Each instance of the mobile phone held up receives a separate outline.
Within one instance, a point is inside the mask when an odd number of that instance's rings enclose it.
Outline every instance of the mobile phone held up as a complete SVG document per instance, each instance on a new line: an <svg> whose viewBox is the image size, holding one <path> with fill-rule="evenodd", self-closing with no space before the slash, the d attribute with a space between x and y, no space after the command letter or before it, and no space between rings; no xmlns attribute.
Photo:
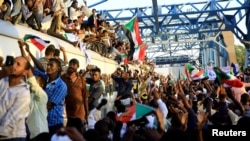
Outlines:
<svg viewBox="0 0 250 141"><path fill-rule="evenodd" d="M12 56L6 56L5 66L13 66L14 62L14 57Z"/></svg>

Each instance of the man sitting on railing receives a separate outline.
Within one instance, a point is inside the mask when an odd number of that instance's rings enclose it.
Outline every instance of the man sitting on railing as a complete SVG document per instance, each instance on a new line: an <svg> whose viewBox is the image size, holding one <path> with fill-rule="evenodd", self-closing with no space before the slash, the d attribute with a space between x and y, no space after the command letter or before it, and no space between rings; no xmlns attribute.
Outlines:
<svg viewBox="0 0 250 141"><path fill-rule="evenodd" d="M75 46L76 46L77 42L78 41L74 41L66 40L68 39L64 37L63 34L66 33L76 33L77 31L78 30L68 28L67 26L68 24L68 17L64 15L63 15L61 19L62 19L62 22L57 23L61 25L59 25L55 26L56 22L55 24L56 20L55 19L52 21L50 29L47 30L47 33L50 35L58 38L68 42ZM58 27L60 28L57 28Z"/></svg>
<svg viewBox="0 0 250 141"><path fill-rule="evenodd" d="M45 25L43 30L47 30L48 34L68 42L75 46L80 44L77 42L82 41L86 43L86 47L98 53L102 56L117 60L119 63L121 60L121 53L126 53L126 49L116 48L115 43L117 39L117 29L121 28L120 24L116 29L115 27L116 25L112 26L107 22L103 19L101 14L97 14L95 9L90 17L88 10L86 13L86 9L87 5L85 0L85 9L78 9L76 14L65 12L64 3L60 0L51 0L48 8L48 1L44 2L43 0L26 0L26 4L22 6L22 14L28 25L37 30L41 30L41 24L39 19L37 15L37 5L39 4L44 6L44 8L47 7L43 12L47 14L51 14L53 19L51 25L49 29ZM70 20L66 15L76 16L77 13L81 14L74 20ZM71 6L71 12L73 7L75 8L77 4L77 1L74 1ZM84 17L88 16L88 23L84 23ZM97 26L96 19L98 17L99 21ZM3 8L0 10L7 10ZM36 21L34 25L33 21ZM70 40L74 38L74 41ZM49 9L48 13L46 11ZM88 26L91 24L93 26ZM45 21L49 21L48 19ZM32 9L32 11L29 10Z"/></svg>
<svg viewBox="0 0 250 141"><path fill-rule="evenodd" d="M101 41L104 45L102 50L103 50L104 55L105 53L105 57L111 58L110 54L109 54L111 51L111 47L112 43L111 45L112 42L109 36L109 34L107 30L103 30L102 34Z"/></svg>
<svg viewBox="0 0 250 141"><path fill-rule="evenodd" d="M9 21L13 23L14 24L18 23L20 21L21 17L22 16L20 12L21 8L21 0L12 0L13 6L13 8L11 8L11 4L10 0L4 0L4 1L0 9L1 12L0 13L1 18L7 21ZM1 15L2 13L2 17Z"/></svg>
<svg viewBox="0 0 250 141"><path fill-rule="evenodd" d="M92 28L88 26L86 26L86 32L84 41L90 49L100 54L101 54L101 50L98 45L99 32L101 32L100 29L95 30L97 31L89 30ZM94 28L96 27L91 27Z"/></svg>
<svg viewBox="0 0 250 141"><path fill-rule="evenodd" d="M70 20L74 20L78 19L78 15L79 17L82 13L82 9L83 5L82 7L78 7L78 3L77 0L73 0L72 4L71 5L68 9L68 13Z"/></svg>
<svg viewBox="0 0 250 141"><path fill-rule="evenodd" d="M38 11L37 7L33 7L34 3L33 4L33 0L25 0L25 4L23 5L22 5L21 9L23 17L25 21L32 29L40 31L42 26L41 27L41 23L38 16ZM30 10L31 9L33 10Z"/></svg>
<svg viewBox="0 0 250 141"><path fill-rule="evenodd" d="M0 19L4 19L5 14L10 7L10 5L11 5L9 1L6 2L5 0L2 4L0 1Z"/></svg>

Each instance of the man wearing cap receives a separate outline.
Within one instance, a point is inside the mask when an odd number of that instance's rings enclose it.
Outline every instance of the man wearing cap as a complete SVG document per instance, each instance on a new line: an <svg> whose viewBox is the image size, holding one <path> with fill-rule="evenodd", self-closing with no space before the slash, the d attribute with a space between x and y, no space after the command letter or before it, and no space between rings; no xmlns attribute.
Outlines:
<svg viewBox="0 0 250 141"><path fill-rule="evenodd" d="M76 59L71 59L69 63L69 66L66 73L63 75L62 76L63 81L65 82L68 88L67 95L66 99L65 100L67 116L68 121L67 122L67 126L71 127L75 127L80 131L81 131L82 125L85 121L88 114L88 92L86 87L86 83L83 78L77 71L77 70L79 67L79 61Z"/></svg>

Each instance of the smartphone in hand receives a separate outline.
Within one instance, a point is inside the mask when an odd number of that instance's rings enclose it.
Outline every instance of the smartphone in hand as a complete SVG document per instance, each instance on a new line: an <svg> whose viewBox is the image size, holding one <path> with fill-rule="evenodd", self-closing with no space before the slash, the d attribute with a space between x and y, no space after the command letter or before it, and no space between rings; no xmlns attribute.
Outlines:
<svg viewBox="0 0 250 141"><path fill-rule="evenodd" d="M14 62L14 57L12 56L6 56L5 66L13 66Z"/></svg>

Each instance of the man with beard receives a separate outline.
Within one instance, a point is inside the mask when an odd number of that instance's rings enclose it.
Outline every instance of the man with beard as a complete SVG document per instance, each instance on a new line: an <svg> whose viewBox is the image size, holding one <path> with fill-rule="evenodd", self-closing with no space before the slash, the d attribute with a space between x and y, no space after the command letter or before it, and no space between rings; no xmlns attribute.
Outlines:
<svg viewBox="0 0 250 141"><path fill-rule="evenodd" d="M27 59L23 57L17 57L14 61L12 66L7 66L10 67L10 72L8 72L8 75L0 80L0 114L0 140L24 141L25 141L26 137L26 132L25 121L29 113L30 96L30 92L28 84L23 81L23 77L27 75L28 71L31 67Z"/></svg>
<svg viewBox="0 0 250 141"><path fill-rule="evenodd" d="M67 95L66 99L65 100L67 116L67 126L72 127L76 127L81 133L81 129L84 122L85 123L87 115L88 115L88 92L86 86L86 84L83 78L77 71L77 70L79 67L79 61L76 59L71 59L69 63L69 66L66 74L62 75L62 78L63 80L66 84L68 88Z"/></svg>

